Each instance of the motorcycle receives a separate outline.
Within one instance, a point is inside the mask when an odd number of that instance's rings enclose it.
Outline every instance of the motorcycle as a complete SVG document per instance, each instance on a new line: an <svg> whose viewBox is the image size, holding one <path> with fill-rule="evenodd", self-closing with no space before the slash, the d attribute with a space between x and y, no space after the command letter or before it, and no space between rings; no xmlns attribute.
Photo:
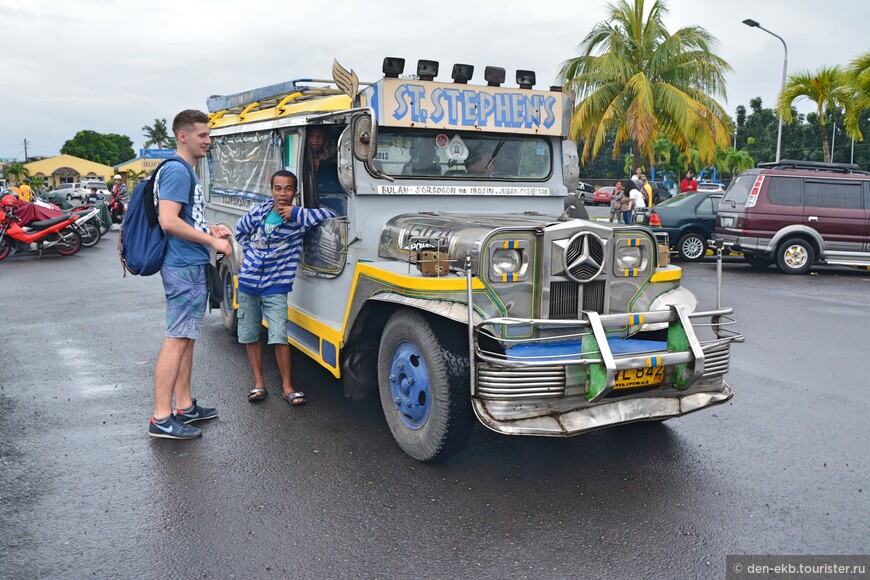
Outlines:
<svg viewBox="0 0 870 580"><path fill-rule="evenodd" d="M124 203L118 193L114 193L108 202L108 206L110 213L112 222L118 224L122 223L126 212L126 208Z"/></svg>
<svg viewBox="0 0 870 580"><path fill-rule="evenodd" d="M70 227L78 219L78 215L63 215L47 220L31 222L28 227L22 227L16 220L15 212L20 202L15 196L8 195L0 199L0 260L4 259L13 252L18 253L36 252L39 256L46 251L53 251L65 256L73 255L79 251L82 246L82 239L78 232Z"/></svg>
<svg viewBox="0 0 870 580"><path fill-rule="evenodd" d="M63 210L51 203L39 198L35 198L34 204L49 211L39 216L39 219L51 219L58 216L76 214L80 218L74 222L71 227L77 231L81 237L83 247L89 248L94 246L100 241L102 234L102 225L98 217L99 209L89 204L76 207L69 210ZM19 218L19 224L23 226L30 225Z"/></svg>

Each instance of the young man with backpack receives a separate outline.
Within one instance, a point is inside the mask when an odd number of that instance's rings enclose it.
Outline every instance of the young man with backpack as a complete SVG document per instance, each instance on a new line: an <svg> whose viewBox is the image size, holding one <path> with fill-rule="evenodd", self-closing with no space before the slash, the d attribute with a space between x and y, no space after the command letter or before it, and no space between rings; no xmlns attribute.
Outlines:
<svg viewBox="0 0 870 580"><path fill-rule="evenodd" d="M231 233L225 226L210 226L206 224L204 214L205 206L202 188L192 169L197 159L205 157L210 141L207 114L194 110L184 110L175 117L172 128L177 140L176 159L162 165L155 178L154 191L161 227L168 239L167 250L160 270L166 297L166 334L156 363L155 376L155 408L149 423L148 435L159 438L188 439L200 436L202 431L189 423L215 418L218 414L216 409L199 406L191 396L190 387L194 345L199 336L207 300L206 268L210 260L210 248L226 255L232 254L228 239Z"/></svg>

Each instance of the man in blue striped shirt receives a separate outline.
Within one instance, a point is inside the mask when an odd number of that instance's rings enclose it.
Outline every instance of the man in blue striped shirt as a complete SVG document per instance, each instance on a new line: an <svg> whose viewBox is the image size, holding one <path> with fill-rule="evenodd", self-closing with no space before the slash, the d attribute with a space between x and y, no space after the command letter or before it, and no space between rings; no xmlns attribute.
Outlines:
<svg viewBox="0 0 870 580"><path fill-rule="evenodd" d="M249 391L248 399L253 402L265 400L267 392L262 370L262 351L259 339L261 323L264 318L268 324L268 343L274 346L276 359L282 378L283 398L291 405L303 405L306 401L304 393L293 389L290 370L291 360L287 337L287 295L291 290L301 256L303 236L306 231L324 220L336 217L330 209L308 209L292 205L297 193L298 180L292 172L279 169L271 178L272 199L257 205L238 221L235 237L244 250L244 260L238 276L238 341L246 345L248 358L254 375L255 387Z"/></svg>

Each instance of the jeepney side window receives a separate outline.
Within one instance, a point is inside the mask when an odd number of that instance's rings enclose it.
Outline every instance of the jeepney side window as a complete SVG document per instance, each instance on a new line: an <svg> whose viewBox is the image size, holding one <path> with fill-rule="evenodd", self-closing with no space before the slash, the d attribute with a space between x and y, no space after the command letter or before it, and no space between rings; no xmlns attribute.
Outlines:
<svg viewBox="0 0 870 580"><path fill-rule="evenodd" d="M545 181L552 174L553 160L552 146L548 138L534 135L501 134L485 134L473 132L401 129L382 129L378 135L378 146L374 164L384 174L399 178L429 178L459 180L504 180Z"/></svg>
<svg viewBox="0 0 870 580"><path fill-rule="evenodd" d="M275 132L270 131L214 136L208 152L209 188L211 200L225 204L246 208L270 198L270 185L271 175L283 166L281 140Z"/></svg>
<svg viewBox="0 0 870 580"><path fill-rule="evenodd" d="M303 153L303 174L300 178L306 207L326 207L335 211L337 215L347 215L347 194L339 182L336 151L338 137L344 129L345 125L314 125L306 128L305 135L305 145Z"/></svg>

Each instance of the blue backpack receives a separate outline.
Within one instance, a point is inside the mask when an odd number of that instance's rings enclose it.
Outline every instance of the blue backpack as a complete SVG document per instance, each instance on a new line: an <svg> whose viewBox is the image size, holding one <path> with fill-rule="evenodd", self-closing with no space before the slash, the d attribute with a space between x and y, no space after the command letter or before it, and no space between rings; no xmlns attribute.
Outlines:
<svg viewBox="0 0 870 580"><path fill-rule="evenodd" d="M158 213L154 195L155 182L159 171L166 163L174 161L184 163L178 156L165 160L158 166L147 181L141 181L135 188L131 196L121 228L118 244L118 250L125 278L127 271L134 275L147 276L153 275L161 269L168 246L168 241L158 221ZM190 182L189 203L192 203L195 186L195 177L186 162L184 164L190 174ZM184 218L183 205L178 217Z"/></svg>

